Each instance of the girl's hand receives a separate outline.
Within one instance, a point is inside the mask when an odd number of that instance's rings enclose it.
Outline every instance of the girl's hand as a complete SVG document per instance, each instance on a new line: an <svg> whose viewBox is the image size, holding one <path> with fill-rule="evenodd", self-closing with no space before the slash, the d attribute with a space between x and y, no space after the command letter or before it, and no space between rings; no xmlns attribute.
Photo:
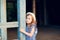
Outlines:
<svg viewBox="0 0 60 40"><path fill-rule="evenodd" d="M20 32L24 32L25 30L24 29L20 29Z"/></svg>

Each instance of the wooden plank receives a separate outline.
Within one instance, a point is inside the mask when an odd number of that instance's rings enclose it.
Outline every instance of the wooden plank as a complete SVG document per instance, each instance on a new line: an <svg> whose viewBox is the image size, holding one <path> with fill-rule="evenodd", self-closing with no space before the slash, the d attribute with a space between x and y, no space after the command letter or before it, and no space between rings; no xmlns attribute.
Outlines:
<svg viewBox="0 0 60 40"><path fill-rule="evenodd" d="M25 19L26 15L26 0L18 0L18 18L19 24L18 22L19 26L19 30L22 28L25 29L26 27L26 22L25 21L26 17ZM21 33L20 34L20 30L19 33L19 37L20 35L19 40L25 40L25 35Z"/></svg>
<svg viewBox="0 0 60 40"><path fill-rule="evenodd" d="M6 0L1 0L1 23L6 23Z"/></svg>
<svg viewBox="0 0 60 40"><path fill-rule="evenodd" d="M7 29L5 28L1 28L1 30L2 40L7 40ZM4 25L4 27L5 27L5 26Z"/></svg>
<svg viewBox="0 0 60 40"><path fill-rule="evenodd" d="M5 25L5 28L9 28L18 27L18 22L9 22L7 23L3 24L5 23L0 23L0 28L3 28Z"/></svg>
<svg viewBox="0 0 60 40"><path fill-rule="evenodd" d="M1 14L0 12L1 16L1 23L5 24L6 22L6 0L1 0ZM7 26L0 26L2 27L1 30L2 40L7 40L7 28L4 28Z"/></svg>

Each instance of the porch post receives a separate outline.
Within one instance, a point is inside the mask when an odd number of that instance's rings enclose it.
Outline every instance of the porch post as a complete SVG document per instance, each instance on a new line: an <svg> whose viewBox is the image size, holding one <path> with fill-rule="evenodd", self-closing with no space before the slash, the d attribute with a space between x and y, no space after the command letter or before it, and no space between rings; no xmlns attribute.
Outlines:
<svg viewBox="0 0 60 40"><path fill-rule="evenodd" d="M5 28L1 28L1 35L2 35L1 39L3 40L7 40L7 29ZM4 27L5 27L5 26L4 25Z"/></svg>
<svg viewBox="0 0 60 40"><path fill-rule="evenodd" d="M18 12L18 20L19 30L18 34L20 34L19 36L20 40L25 40L25 35L21 33L20 32L21 27L22 28L25 29L26 27L26 21L25 23L26 15L26 0L18 0L17 4L18 8L17 6Z"/></svg>
<svg viewBox="0 0 60 40"><path fill-rule="evenodd" d="M0 1L0 24L1 22L1 0Z"/></svg>
<svg viewBox="0 0 60 40"><path fill-rule="evenodd" d="M36 16L36 0L32 0L33 2L33 12Z"/></svg>

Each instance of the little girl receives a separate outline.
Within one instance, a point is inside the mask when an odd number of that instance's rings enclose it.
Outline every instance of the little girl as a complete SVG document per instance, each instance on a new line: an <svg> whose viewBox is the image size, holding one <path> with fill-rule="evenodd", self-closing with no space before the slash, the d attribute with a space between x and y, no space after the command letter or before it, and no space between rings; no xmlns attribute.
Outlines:
<svg viewBox="0 0 60 40"><path fill-rule="evenodd" d="M26 31L25 31L22 29L20 29L20 32L24 33L26 36L26 40L36 40L37 30L36 23L37 25L35 15L33 13L29 12L28 12L26 16L26 25L27 23Z"/></svg>

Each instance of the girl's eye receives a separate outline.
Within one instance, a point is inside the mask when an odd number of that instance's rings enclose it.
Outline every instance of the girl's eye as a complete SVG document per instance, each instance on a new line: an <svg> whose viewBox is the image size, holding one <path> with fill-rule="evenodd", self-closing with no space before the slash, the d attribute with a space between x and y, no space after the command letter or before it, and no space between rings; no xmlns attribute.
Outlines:
<svg viewBox="0 0 60 40"><path fill-rule="evenodd" d="M29 20L31 19L29 18L28 18Z"/></svg>
<svg viewBox="0 0 60 40"><path fill-rule="evenodd" d="M31 18L26 18L29 19Z"/></svg>

